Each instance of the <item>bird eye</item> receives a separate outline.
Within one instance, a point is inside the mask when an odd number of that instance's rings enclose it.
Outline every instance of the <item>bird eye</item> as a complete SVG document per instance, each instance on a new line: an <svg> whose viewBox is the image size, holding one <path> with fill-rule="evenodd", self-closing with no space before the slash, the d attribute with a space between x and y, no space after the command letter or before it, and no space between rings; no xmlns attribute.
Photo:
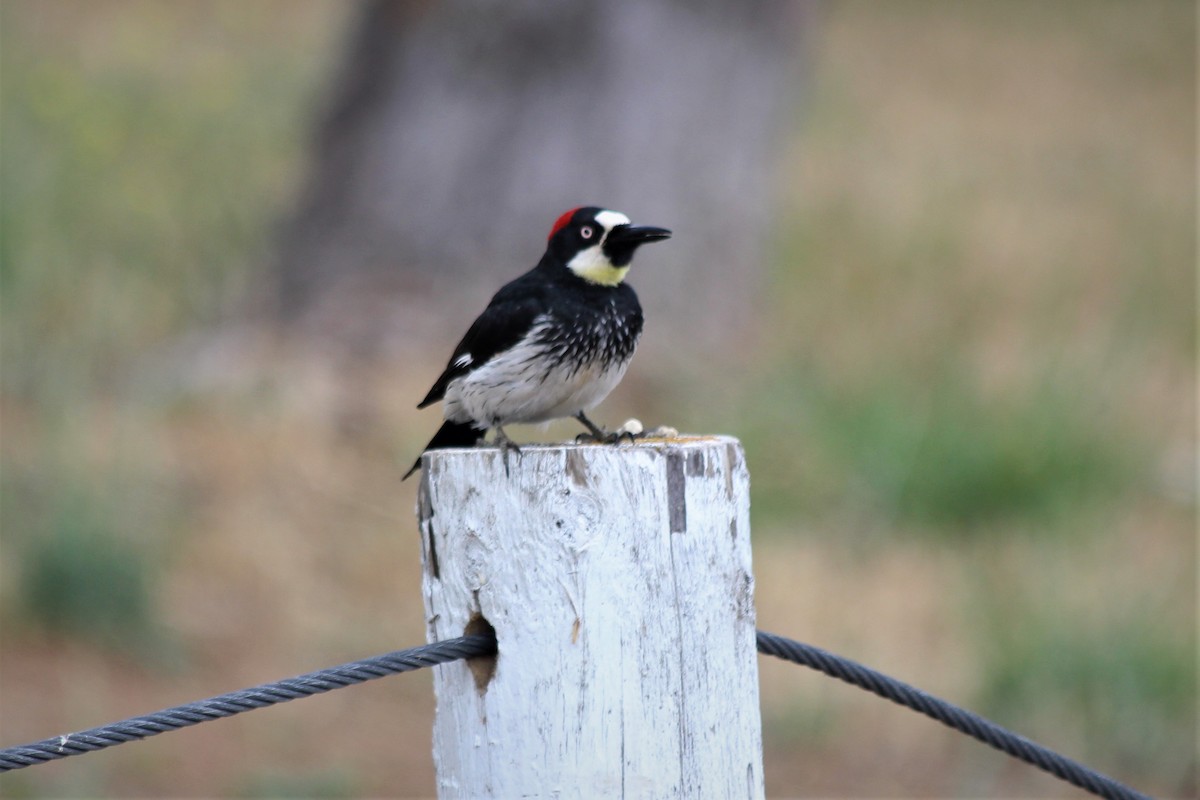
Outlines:
<svg viewBox="0 0 1200 800"><path fill-rule="evenodd" d="M583 226L580 231L581 237L585 239L591 239L594 233L594 229L590 226Z"/></svg>

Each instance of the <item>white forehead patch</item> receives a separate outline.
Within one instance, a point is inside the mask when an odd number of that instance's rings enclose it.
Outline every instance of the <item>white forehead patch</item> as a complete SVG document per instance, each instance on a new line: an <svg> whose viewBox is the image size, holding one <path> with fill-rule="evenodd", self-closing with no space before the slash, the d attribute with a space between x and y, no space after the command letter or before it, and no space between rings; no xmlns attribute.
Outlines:
<svg viewBox="0 0 1200 800"><path fill-rule="evenodd" d="M619 225L626 225L631 224L631 220L625 215L615 211L605 210L598 213L595 218L597 223L604 227L605 231L610 231L615 227Z"/></svg>
<svg viewBox="0 0 1200 800"><path fill-rule="evenodd" d="M610 259L603 251L603 246L609 233L617 226L631 224L630 219L622 213L604 209L596 214L595 220L603 229L603 234L597 243L578 252L567 264L568 268L584 279L592 283L605 286L615 286L621 283L628 271L628 266L614 267Z"/></svg>

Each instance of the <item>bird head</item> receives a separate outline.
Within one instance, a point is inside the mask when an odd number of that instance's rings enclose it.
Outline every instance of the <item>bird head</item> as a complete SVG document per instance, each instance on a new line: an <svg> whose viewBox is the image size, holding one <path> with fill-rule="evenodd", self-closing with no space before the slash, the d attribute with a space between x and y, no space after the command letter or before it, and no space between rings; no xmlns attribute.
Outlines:
<svg viewBox="0 0 1200 800"><path fill-rule="evenodd" d="M607 286L615 286L621 283L628 271L634 252L640 245L669 238L672 232L663 228L644 226L633 226L630 219L622 213L597 207L579 207L568 211L560 216L551 229L548 239L548 254L553 255L577 276L591 283Z"/></svg>

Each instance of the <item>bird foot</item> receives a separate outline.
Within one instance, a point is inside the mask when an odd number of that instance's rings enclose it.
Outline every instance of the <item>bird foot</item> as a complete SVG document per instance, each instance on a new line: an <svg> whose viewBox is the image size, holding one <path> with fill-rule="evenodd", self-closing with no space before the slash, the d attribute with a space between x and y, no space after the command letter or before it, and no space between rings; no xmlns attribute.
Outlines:
<svg viewBox="0 0 1200 800"><path fill-rule="evenodd" d="M519 446L511 440L499 426L497 426L495 440L494 444L500 449L506 478L510 476L509 459L509 452L516 452L519 456L521 451Z"/></svg>
<svg viewBox="0 0 1200 800"><path fill-rule="evenodd" d="M637 435L627 431L615 431L611 432L603 431L601 435L597 436L590 433L579 433L575 439L576 443L585 444L595 443L600 444L616 444L626 439L631 443L637 439Z"/></svg>
<svg viewBox="0 0 1200 800"><path fill-rule="evenodd" d="M603 429L589 425L590 432L581 433L576 438L576 443L583 443L618 444L624 439L633 444L637 439L645 437L642 424L637 419L629 419L621 427L614 431L610 432Z"/></svg>

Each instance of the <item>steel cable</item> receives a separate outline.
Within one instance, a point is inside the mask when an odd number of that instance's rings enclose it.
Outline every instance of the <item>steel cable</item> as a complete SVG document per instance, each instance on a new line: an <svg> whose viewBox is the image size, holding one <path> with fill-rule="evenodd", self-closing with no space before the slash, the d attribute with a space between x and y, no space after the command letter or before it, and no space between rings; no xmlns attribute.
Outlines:
<svg viewBox="0 0 1200 800"><path fill-rule="evenodd" d="M142 739L161 733L379 678L467 658L496 653L496 640L490 635L471 635L389 653L182 705L118 722L25 745L0 750L0 772L5 772Z"/></svg>
<svg viewBox="0 0 1200 800"><path fill-rule="evenodd" d="M473 657L495 654L498 648L493 635L470 635L349 663L175 707L114 723L25 745L0 750L0 773L145 738L161 733L390 675ZM855 662L816 647L759 630L756 635L758 652L800 664L864 689L923 714L1093 794L1113 800L1150 800L1146 796L1100 773L1014 733L982 717Z"/></svg>
<svg viewBox="0 0 1200 800"><path fill-rule="evenodd" d="M861 688L923 714L1091 793L1112 800L1149 800L1148 796L1134 790L1111 778L1006 729L980 716L853 661L813 646L759 630L756 635L758 652L803 665Z"/></svg>

